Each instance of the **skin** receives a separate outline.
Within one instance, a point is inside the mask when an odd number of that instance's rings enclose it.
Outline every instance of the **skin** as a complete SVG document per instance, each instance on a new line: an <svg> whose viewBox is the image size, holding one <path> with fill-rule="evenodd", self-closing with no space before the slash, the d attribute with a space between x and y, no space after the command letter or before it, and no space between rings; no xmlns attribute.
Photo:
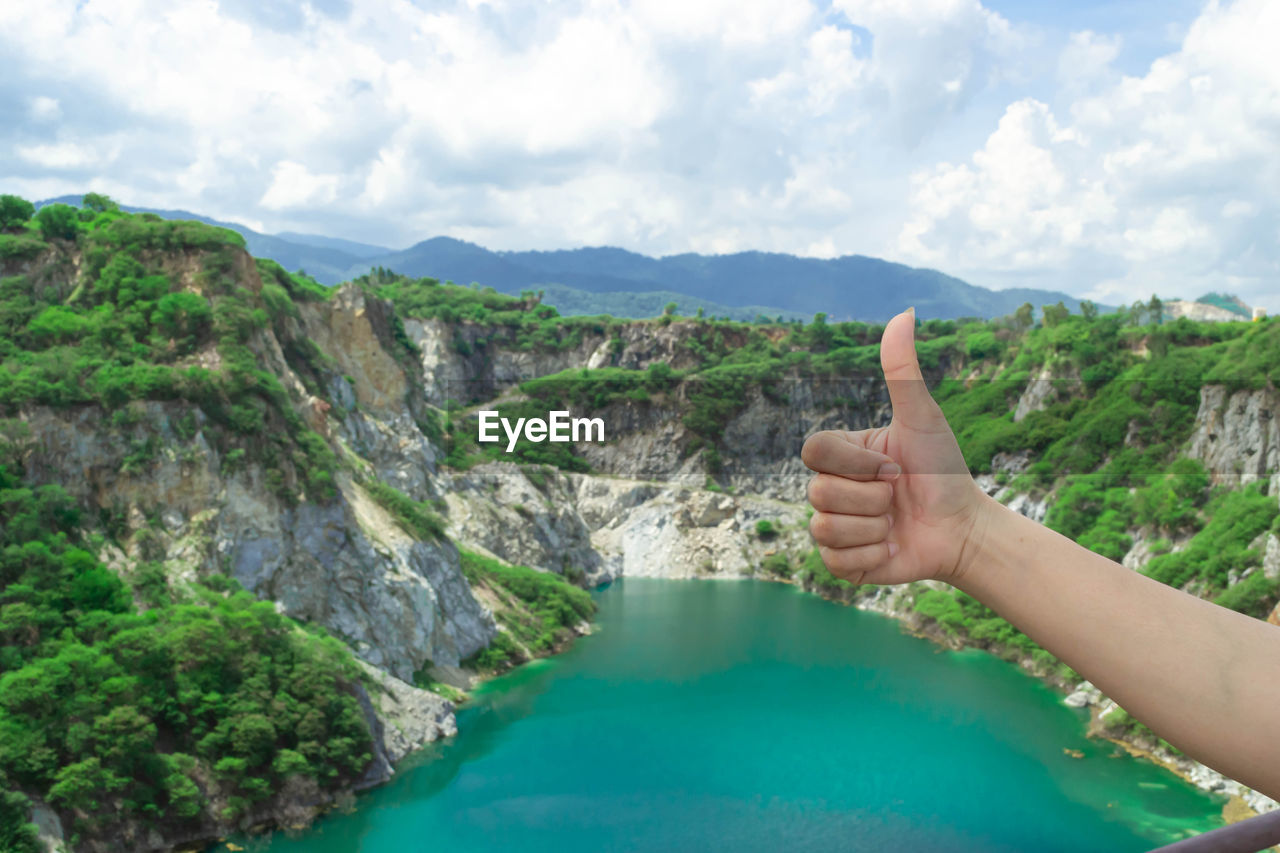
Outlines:
<svg viewBox="0 0 1280 853"><path fill-rule="evenodd" d="M871 430L818 432L806 441L801 458L816 475L810 483L811 532L831 573L854 583L897 584L926 579L943 580L983 602L1078 672L1167 741L1199 761L1271 797L1280 799L1280 628L1218 606L1138 574L1009 509L985 494L971 478L951 428L923 382L914 347L914 311L895 316L883 332L881 357L893 407L891 424Z"/></svg>

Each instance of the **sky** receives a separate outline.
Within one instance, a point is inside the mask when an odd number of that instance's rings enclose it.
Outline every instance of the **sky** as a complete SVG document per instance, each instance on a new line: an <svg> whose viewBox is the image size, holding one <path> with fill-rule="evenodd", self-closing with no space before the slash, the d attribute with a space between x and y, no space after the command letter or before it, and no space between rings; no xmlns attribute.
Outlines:
<svg viewBox="0 0 1280 853"><path fill-rule="evenodd" d="M759 250L825 257L858 253L941 270L985 287L1047 287L1111 304L1225 291L1280 313L1280 50L1280 2L940 0L469 0L435 3L400 0L43 0L0 4L0 190L36 199L95 190L132 205L190 210L270 232L304 231L398 247L443 234L502 250L614 245L649 254Z"/></svg>

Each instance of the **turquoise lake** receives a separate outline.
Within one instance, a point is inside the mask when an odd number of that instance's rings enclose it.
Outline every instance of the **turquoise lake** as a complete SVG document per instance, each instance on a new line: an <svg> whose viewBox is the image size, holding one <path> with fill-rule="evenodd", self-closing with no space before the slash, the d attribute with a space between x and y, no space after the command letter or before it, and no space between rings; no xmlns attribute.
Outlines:
<svg viewBox="0 0 1280 853"><path fill-rule="evenodd" d="M1060 696L1015 667L983 652L951 652L904 634L892 619L827 602L786 585L755 581L677 581L628 579L597 593L600 609L593 633L556 658L529 664L480 688L458 716L459 735L406 760L391 783L357 797L355 812L327 816L299 836L247 842L248 849L273 853L390 853L402 851L776 851L780 850L1081 851L1138 851L1220 825L1221 804L1165 771L1084 736L1086 713L1063 706ZM1083 760L1064 755L1064 748L1081 750Z"/></svg>

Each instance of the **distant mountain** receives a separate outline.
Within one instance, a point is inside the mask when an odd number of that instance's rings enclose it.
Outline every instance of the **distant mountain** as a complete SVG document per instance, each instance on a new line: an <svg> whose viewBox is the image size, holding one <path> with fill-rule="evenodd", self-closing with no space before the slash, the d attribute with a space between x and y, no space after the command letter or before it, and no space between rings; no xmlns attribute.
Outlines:
<svg viewBox="0 0 1280 853"><path fill-rule="evenodd" d="M395 251L389 248L338 238L287 231L279 233L275 236L296 244L313 247L338 250L354 257L362 259L384 255Z"/></svg>
<svg viewBox="0 0 1280 853"><path fill-rule="evenodd" d="M942 273L857 255L828 259L808 258L779 253L745 252L727 255L685 254L655 258L612 247L549 251L491 251L474 244L438 236L401 251L370 259L348 271L351 276L378 265L412 276L429 276L464 284L475 281L511 293L552 283L591 293L637 293L664 291L730 306L768 306L808 317L823 311L833 319L884 320L911 304L921 316L948 318L965 316L992 317L1010 314L1026 301L1038 306L1062 301L1075 312L1080 302L1066 293L1023 288L991 291Z"/></svg>
<svg viewBox="0 0 1280 853"><path fill-rule="evenodd" d="M221 221L187 211L122 206L122 210L153 213L167 219L191 219L228 228L242 234L252 255L273 259L290 271L303 270L324 284L333 285L379 266L412 276L427 276L464 284L478 282L512 294L528 289L548 290L547 302L567 313L607 313L642 316L656 314L666 302L676 301L682 315L703 307L708 314L749 319L759 315L809 318L822 311L834 320L852 319L882 321L911 304L923 318L994 317L1009 314L1026 301L1037 307L1061 301L1077 312L1079 301L1065 293L1023 288L992 291L939 272L857 255L822 260L777 253L747 252L725 255L683 254L656 258L612 247L548 251L496 251L449 237L433 237L401 251L338 238L290 232L270 236L236 223ZM80 196L65 196L38 203L80 204Z"/></svg>

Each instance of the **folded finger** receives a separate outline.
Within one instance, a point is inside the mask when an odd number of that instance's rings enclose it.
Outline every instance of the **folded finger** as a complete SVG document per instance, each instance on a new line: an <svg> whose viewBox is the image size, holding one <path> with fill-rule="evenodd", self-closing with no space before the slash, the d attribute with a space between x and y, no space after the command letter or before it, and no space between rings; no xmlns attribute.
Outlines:
<svg viewBox="0 0 1280 853"><path fill-rule="evenodd" d="M857 481L831 474L820 473L811 480L808 489L809 501L816 511L853 515L876 516L885 514L891 506L894 488L890 483L882 481Z"/></svg>
<svg viewBox="0 0 1280 853"><path fill-rule="evenodd" d="M815 541L822 545L832 548L846 548L882 542L886 539L892 526L892 517L887 515L872 517L819 512L814 514L810 520L810 531Z"/></svg>
<svg viewBox="0 0 1280 853"><path fill-rule="evenodd" d="M886 564L897 551L897 545L887 541L874 544L847 548L832 548L819 545L819 553L824 563L834 576L855 583L861 583L866 574Z"/></svg>

